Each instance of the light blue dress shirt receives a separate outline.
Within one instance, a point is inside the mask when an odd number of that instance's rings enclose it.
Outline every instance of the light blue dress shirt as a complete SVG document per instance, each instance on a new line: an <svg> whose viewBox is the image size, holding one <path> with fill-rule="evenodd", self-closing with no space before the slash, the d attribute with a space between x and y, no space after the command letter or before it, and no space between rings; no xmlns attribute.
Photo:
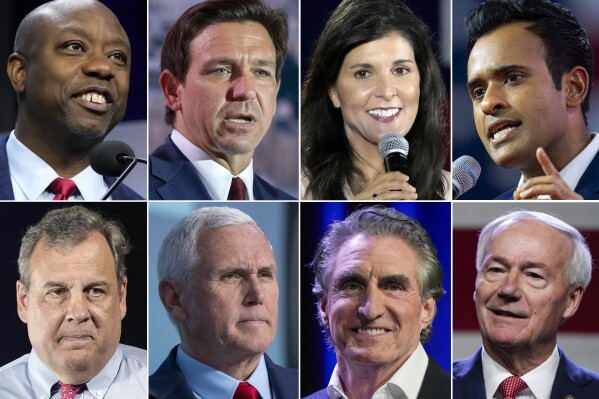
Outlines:
<svg viewBox="0 0 599 399"><path fill-rule="evenodd" d="M114 354L102 370L86 384L86 389L74 397L84 399L148 399L147 354L145 350L130 346L119 344ZM60 399L60 390L55 387L58 379L54 372L46 366L32 348L32 352L0 368L0 398L25 398L48 399Z"/></svg>
<svg viewBox="0 0 599 399"><path fill-rule="evenodd" d="M176 362L185 379L197 398L202 399L210 399L214 398L227 399L232 399L236 389L240 381L222 372L204 364L196 360L190 356L179 346L177 351ZM264 356L262 356L256 369L246 381L257 389L262 399L275 399L274 395L271 391Z"/></svg>

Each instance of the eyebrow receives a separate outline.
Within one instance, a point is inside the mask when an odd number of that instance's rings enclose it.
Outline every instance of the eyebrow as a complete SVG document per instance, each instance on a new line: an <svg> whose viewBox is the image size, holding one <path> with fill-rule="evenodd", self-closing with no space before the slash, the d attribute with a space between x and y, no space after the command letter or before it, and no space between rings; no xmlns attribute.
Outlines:
<svg viewBox="0 0 599 399"><path fill-rule="evenodd" d="M372 68L373 66L372 64L366 63L355 63L357 64L352 64L349 68L349 69L362 68ZM415 61L411 59L399 59L395 61L391 64L396 65L407 63L415 63Z"/></svg>
<svg viewBox="0 0 599 399"><path fill-rule="evenodd" d="M104 280L97 280L99 281L94 281L85 285L84 288L85 289L92 287L107 287L111 285L106 281ZM66 288L67 286L68 285L63 282L51 281L47 281L42 287L43 288L64 287Z"/></svg>
<svg viewBox="0 0 599 399"><path fill-rule="evenodd" d="M504 65L497 67L492 70L492 76L499 75L511 70L523 70L528 72L532 69L524 65L516 64L512 64L508 65ZM479 84L484 80L480 78L474 78L467 81L467 87L470 88Z"/></svg>
<svg viewBox="0 0 599 399"><path fill-rule="evenodd" d="M366 285L367 279L363 275L351 270L344 270L335 278L334 282L334 286L338 287L342 285L348 281L355 281L361 284Z"/></svg>
<svg viewBox="0 0 599 399"><path fill-rule="evenodd" d="M483 267L487 267L489 263L493 261L501 264L505 266L512 266L508 259L500 255L490 255L486 260L483 265ZM524 264L524 269L535 268L548 269L548 265L542 262L526 261Z"/></svg>
<svg viewBox="0 0 599 399"><path fill-rule="evenodd" d="M401 273L396 273L398 274L394 274L386 276L385 276L378 281L380 281L380 285L386 285L392 283L398 284L402 285L407 291L410 287L411 289L411 284L409 278L405 275Z"/></svg>
<svg viewBox="0 0 599 399"><path fill-rule="evenodd" d="M223 58L217 59L207 60L203 65L210 67L218 65L235 65L238 61L234 59L230 58ZM255 66L269 67L275 69L276 67L276 62L265 58L260 58L252 60L250 57L250 65Z"/></svg>

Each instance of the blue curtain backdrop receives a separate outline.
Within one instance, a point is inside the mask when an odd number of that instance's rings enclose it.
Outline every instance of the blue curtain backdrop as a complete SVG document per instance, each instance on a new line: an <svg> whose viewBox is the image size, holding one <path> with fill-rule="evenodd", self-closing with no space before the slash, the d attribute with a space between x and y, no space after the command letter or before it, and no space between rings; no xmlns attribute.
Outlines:
<svg viewBox="0 0 599 399"><path fill-rule="evenodd" d="M301 327L300 363L301 371L301 397L305 396L326 386L336 362L334 351L327 346L316 316L316 298L312 293L313 274L304 266L311 261L317 244L333 221L345 219L353 210L366 204L354 203L323 202L321 203L301 203L301 281L300 285L301 317L300 323ZM451 211L449 203L385 203L384 205L392 207L418 220L429 234L438 251L438 255L445 273L443 286L447 293L438 301L438 311L433 323L433 332L431 340L424 347L427 353L438 361L444 369L450 370L451 334L451 265L450 261L451 249Z"/></svg>

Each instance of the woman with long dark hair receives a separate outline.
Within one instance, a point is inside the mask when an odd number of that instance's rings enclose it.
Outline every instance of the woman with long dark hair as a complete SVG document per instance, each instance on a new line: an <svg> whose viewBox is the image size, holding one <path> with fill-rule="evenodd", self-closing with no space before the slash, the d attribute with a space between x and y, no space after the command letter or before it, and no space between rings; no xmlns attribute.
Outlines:
<svg viewBox="0 0 599 399"><path fill-rule="evenodd" d="M449 173L442 169L447 153L444 126L445 89L438 64L431 48L429 28L400 0L343 0L331 15L316 45L302 91L302 190L304 199L406 200L423 199L450 199ZM384 163L377 151L378 142L387 132L403 135L409 142L408 164L409 176L396 172L385 172Z"/></svg>

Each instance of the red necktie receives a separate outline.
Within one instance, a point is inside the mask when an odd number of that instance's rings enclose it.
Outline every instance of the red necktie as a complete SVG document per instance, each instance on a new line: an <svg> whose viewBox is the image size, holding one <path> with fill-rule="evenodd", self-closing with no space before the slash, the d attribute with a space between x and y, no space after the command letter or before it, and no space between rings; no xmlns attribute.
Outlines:
<svg viewBox="0 0 599 399"><path fill-rule="evenodd" d="M518 393L528 387L525 381L520 378L521 377L515 376L510 376L501 382L499 386L500 391L503 393L503 399L514 399Z"/></svg>
<svg viewBox="0 0 599 399"><path fill-rule="evenodd" d="M61 178L62 177L58 177L52 181L49 186L49 190L53 193L56 194L53 200L66 200L76 192L77 188L76 184L73 180Z"/></svg>
<svg viewBox="0 0 599 399"><path fill-rule="evenodd" d="M85 386L84 384L78 385L74 385L64 384L61 382L59 382L61 389L61 399L73 399L81 389Z"/></svg>
<svg viewBox="0 0 599 399"><path fill-rule="evenodd" d="M234 394L233 399L258 399L261 397L255 387L246 382L240 382Z"/></svg>
<svg viewBox="0 0 599 399"><path fill-rule="evenodd" d="M230 189L227 200L246 200L246 193L247 189L242 179L238 177L234 177L232 180Z"/></svg>

